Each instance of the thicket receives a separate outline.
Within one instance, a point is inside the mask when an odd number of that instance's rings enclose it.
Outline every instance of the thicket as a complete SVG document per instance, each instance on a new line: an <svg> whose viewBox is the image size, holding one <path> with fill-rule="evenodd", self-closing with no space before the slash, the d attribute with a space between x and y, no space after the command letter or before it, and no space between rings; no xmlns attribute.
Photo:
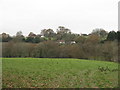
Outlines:
<svg viewBox="0 0 120 90"><path fill-rule="evenodd" d="M88 35L86 34L81 35L77 34L73 34L70 30L63 27L59 27L59 29L57 29L57 33L53 33L55 32L51 29L45 29L41 31L41 33L44 37L39 36L41 35L33 35L33 33L32 32L32 36L28 35L28 37L24 37L21 32L18 32L15 37L9 37L12 39L6 39L10 41L6 41L4 37L2 39L2 56L5 57L26 57L45 58L77 58L81 59L98 60L115 61L116 63L119 59L119 47L120 37L120 33L118 30L117 32L113 31L108 32L102 29L99 29L93 30L93 32ZM60 41L64 41L66 43L60 43ZM76 43L70 43L74 41Z"/></svg>

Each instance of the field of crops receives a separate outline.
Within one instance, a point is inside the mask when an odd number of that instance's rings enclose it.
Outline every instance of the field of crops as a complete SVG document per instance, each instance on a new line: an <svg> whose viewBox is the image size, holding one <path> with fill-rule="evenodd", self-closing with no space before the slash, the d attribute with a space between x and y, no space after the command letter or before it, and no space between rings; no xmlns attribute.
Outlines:
<svg viewBox="0 0 120 90"><path fill-rule="evenodd" d="M79 60L81 59L63 59L43 58L3 58L2 60L3 66L2 64L3 72L2 78L3 80L3 88L112 88L117 87L118 81L118 65L117 63L101 61Z"/></svg>

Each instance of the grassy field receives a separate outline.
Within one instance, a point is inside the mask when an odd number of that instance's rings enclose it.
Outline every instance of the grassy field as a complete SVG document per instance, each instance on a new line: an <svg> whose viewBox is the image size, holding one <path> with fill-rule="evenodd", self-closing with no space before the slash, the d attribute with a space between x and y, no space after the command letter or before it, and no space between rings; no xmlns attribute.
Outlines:
<svg viewBox="0 0 120 90"><path fill-rule="evenodd" d="M44 58L4 58L2 59L3 65L3 78L2 76L3 82L3 88L112 88L117 87L118 81L118 65L117 63L101 61L79 60L81 59L62 59Z"/></svg>

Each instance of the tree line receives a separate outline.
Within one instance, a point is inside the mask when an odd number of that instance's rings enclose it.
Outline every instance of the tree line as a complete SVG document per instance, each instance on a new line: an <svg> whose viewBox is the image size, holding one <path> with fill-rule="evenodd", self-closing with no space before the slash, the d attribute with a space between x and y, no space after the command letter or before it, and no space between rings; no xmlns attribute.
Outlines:
<svg viewBox="0 0 120 90"><path fill-rule="evenodd" d="M66 28L62 26L59 26L55 33L52 29L45 29L41 30L41 33L36 35L32 32L31 31L27 37L23 36L21 31L20 31L15 34L17 35L12 37L3 32L2 36L2 40L1 38L2 46L2 56L5 57L27 57L44 58L77 58L81 59L98 60L114 61L117 62L118 60L118 47L120 39L120 31L114 32L116 31L112 31L108 32L106 30L99 28L95 29L89 34L75 34L71 32L71 30Z"/></svg>

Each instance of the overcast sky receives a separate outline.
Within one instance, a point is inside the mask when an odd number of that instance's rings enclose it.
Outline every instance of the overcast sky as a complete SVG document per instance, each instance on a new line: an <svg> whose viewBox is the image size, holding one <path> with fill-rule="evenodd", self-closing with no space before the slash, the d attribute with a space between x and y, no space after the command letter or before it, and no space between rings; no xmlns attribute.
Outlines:
<svg viewBox="0 0 120 90"><path fill-rule="evenodd" d="M60 26L64 26L67 28L71 29L72 32L77 33L84 33L88 34L88 33L92 32L93 29L98 28L102 28L108 31L114 30L117 31L118 27L118 1L120 0L0 0L0 33L5 32L10 34L11 35L15 35L17 31L22 31L24 36L29 34L29 32L35 32L33 33L38 34L40 33L42 29L46 29L50 28L54 30L55 32L59 25Z"/></svg>

